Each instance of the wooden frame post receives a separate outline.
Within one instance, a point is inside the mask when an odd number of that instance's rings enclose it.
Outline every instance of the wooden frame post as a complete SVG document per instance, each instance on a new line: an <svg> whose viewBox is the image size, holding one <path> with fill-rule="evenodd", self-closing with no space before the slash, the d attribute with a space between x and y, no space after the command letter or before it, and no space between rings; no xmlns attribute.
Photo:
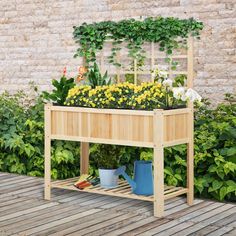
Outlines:
<svg viewBox="0 0 236 236"><path fill-rule="evenodd" d="M45 161L44 166L45 166L44 175L45 173L44 180L44 197L46 200L50 200L51 198L51 106L52 105L49 104L45 105L45 110L44 117L45 123L44 121L45 127L45 145L44 149L45 149L44 153L45 157Z"/></svg>
<svg viewBox="0 0 236 236"><path fill-rule="evenodd" d="M153 156L154 162L154 216L157 217L163 217L164 215L164 154L163 137L163 133L164 119L163 112L159 110L154 110L153 125L153 130L154 152Z"/></svg>
<svg viewBox="0 0 236 236"><path fill-rule="evenodd" d="M188 106L191 110L191 111L188 116L188 131L189 141L187 144L187 190L188 188L187 197L187 201L188 205L193 205L194 197L194 125L193 104L192 102L188 102ZM193 79L194 75L193 66L193 39L191 36L188 40L188 50L187 71L187 87L192 89L193 85Z"/></svg>
<svg viewBox="0 0 236 236"><path fill-rule="evenodd" d="M89 172L89 143L87 142L81 142L80 145L80 175L84 174L88 174ZM102 50L101 53L101 71L104 71L104 55ZM84 56L82 62L83 66L87 67L90 65L87 65L85 57Z"/></svg>
<svg viewBox="0 0 236 236"><path fill-rule="evenodd" d="M80 149L81 147L80 152L80 174L88 174L89 172L89 143L87 142L81 142Z"/></svg>

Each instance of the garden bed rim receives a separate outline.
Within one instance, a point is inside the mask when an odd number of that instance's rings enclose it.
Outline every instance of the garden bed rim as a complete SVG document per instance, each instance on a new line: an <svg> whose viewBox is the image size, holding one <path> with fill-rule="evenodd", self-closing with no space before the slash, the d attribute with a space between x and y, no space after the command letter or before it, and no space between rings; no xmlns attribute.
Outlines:
<svg viewBox="0 0 236 236"><path fill-rule="evenodd" d="M151 111L143 110L122 109L113 109L93 108L79 107L65 106L61 106L50 104L46 104L45 107L45 109L49 108L49 109L54 111L75 112L93 113L110 114L114 114L133 115L138 115L153 116L157 111L158 113L160 112L166 115L171 114L179 114L188 113L193 109L186 107L187 108L168 109L170 110L159 109L155 109Z"/></svg>

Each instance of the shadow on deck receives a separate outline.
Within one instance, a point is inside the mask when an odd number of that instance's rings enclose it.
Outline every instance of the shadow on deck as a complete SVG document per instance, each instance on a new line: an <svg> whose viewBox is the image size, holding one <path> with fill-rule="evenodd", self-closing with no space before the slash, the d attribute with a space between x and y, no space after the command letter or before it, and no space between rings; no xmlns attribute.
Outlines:
<svg viewBox="0 0 236 236"><path fill-rule="evenodd" d="M118 235L173 235L177 236L194 235L205 235L212 236L225 235L236 236L236 205L196 199L194 206L190 207L186 204L184 198L175 198L166 202L165 206L166 214L164 218L157 218L153 217L152 202L147 202L136 200L93 194L57 189L52 189L52 201L43 200L43 179L39 178L4 173L0 173L0 236L11 235L74 235L78 236L83 235L109 235L113 236Z"/></svg>

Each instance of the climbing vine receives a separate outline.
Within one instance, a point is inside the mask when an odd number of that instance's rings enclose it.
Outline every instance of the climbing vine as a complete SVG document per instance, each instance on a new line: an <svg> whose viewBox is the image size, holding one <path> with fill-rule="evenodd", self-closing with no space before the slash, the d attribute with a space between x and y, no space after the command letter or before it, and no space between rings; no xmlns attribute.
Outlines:
<svg viewBox="0 0 236 236"><path fill-rule="evenodd" d="M187 19L180 19L171 17L165 18L162 17L154 18L149 17L142 21L133 19L123 20L117 22L111 21L107 21L89 24L84 23L78 27L74 26L74 39L80 46L77 50L75 57L85 57L85 59L88 64L91 62L96 61L96 54L100 49L102 51L105 40L109 39L113 40L111 54L109 57L109 62L117 66L121 66L116 60L116 55L119 50L122 42L126 42L128 50L128 56L139 61L143 60L145 57L142 47L145 42L152 42L159 43L160 47L159 48L160 51L165 51L167 57L172 54L173 50L181 47L186 46L187 39L190 35L199 38L200 32L203 28L203 23L195 20L193 18Z"/></svg>

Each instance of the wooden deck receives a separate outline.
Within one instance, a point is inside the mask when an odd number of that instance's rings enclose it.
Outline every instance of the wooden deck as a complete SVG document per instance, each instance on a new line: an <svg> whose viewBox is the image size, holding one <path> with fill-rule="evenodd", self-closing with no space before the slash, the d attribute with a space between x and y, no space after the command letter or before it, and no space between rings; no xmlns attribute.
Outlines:
<svg viewBox="0 0 236 236"><path fill-rule="evenodd" d="M164 218L157 218L153 217L152 203L143 201L79 192L57 189L52 189L52 201L47 201L43 200L43 179L25 176L21 176L4 173L0 173L0 236L11 235L73 235L77 236L84 235L109 235L113 236L118 235L161 235L165 236L172 235L178 236L191 235L200 235L217 236L219 235L236 236L236 205L196 199L194 206L188 208L184 198L177 198L169 200L165 203L166 214Z"/></svg>

